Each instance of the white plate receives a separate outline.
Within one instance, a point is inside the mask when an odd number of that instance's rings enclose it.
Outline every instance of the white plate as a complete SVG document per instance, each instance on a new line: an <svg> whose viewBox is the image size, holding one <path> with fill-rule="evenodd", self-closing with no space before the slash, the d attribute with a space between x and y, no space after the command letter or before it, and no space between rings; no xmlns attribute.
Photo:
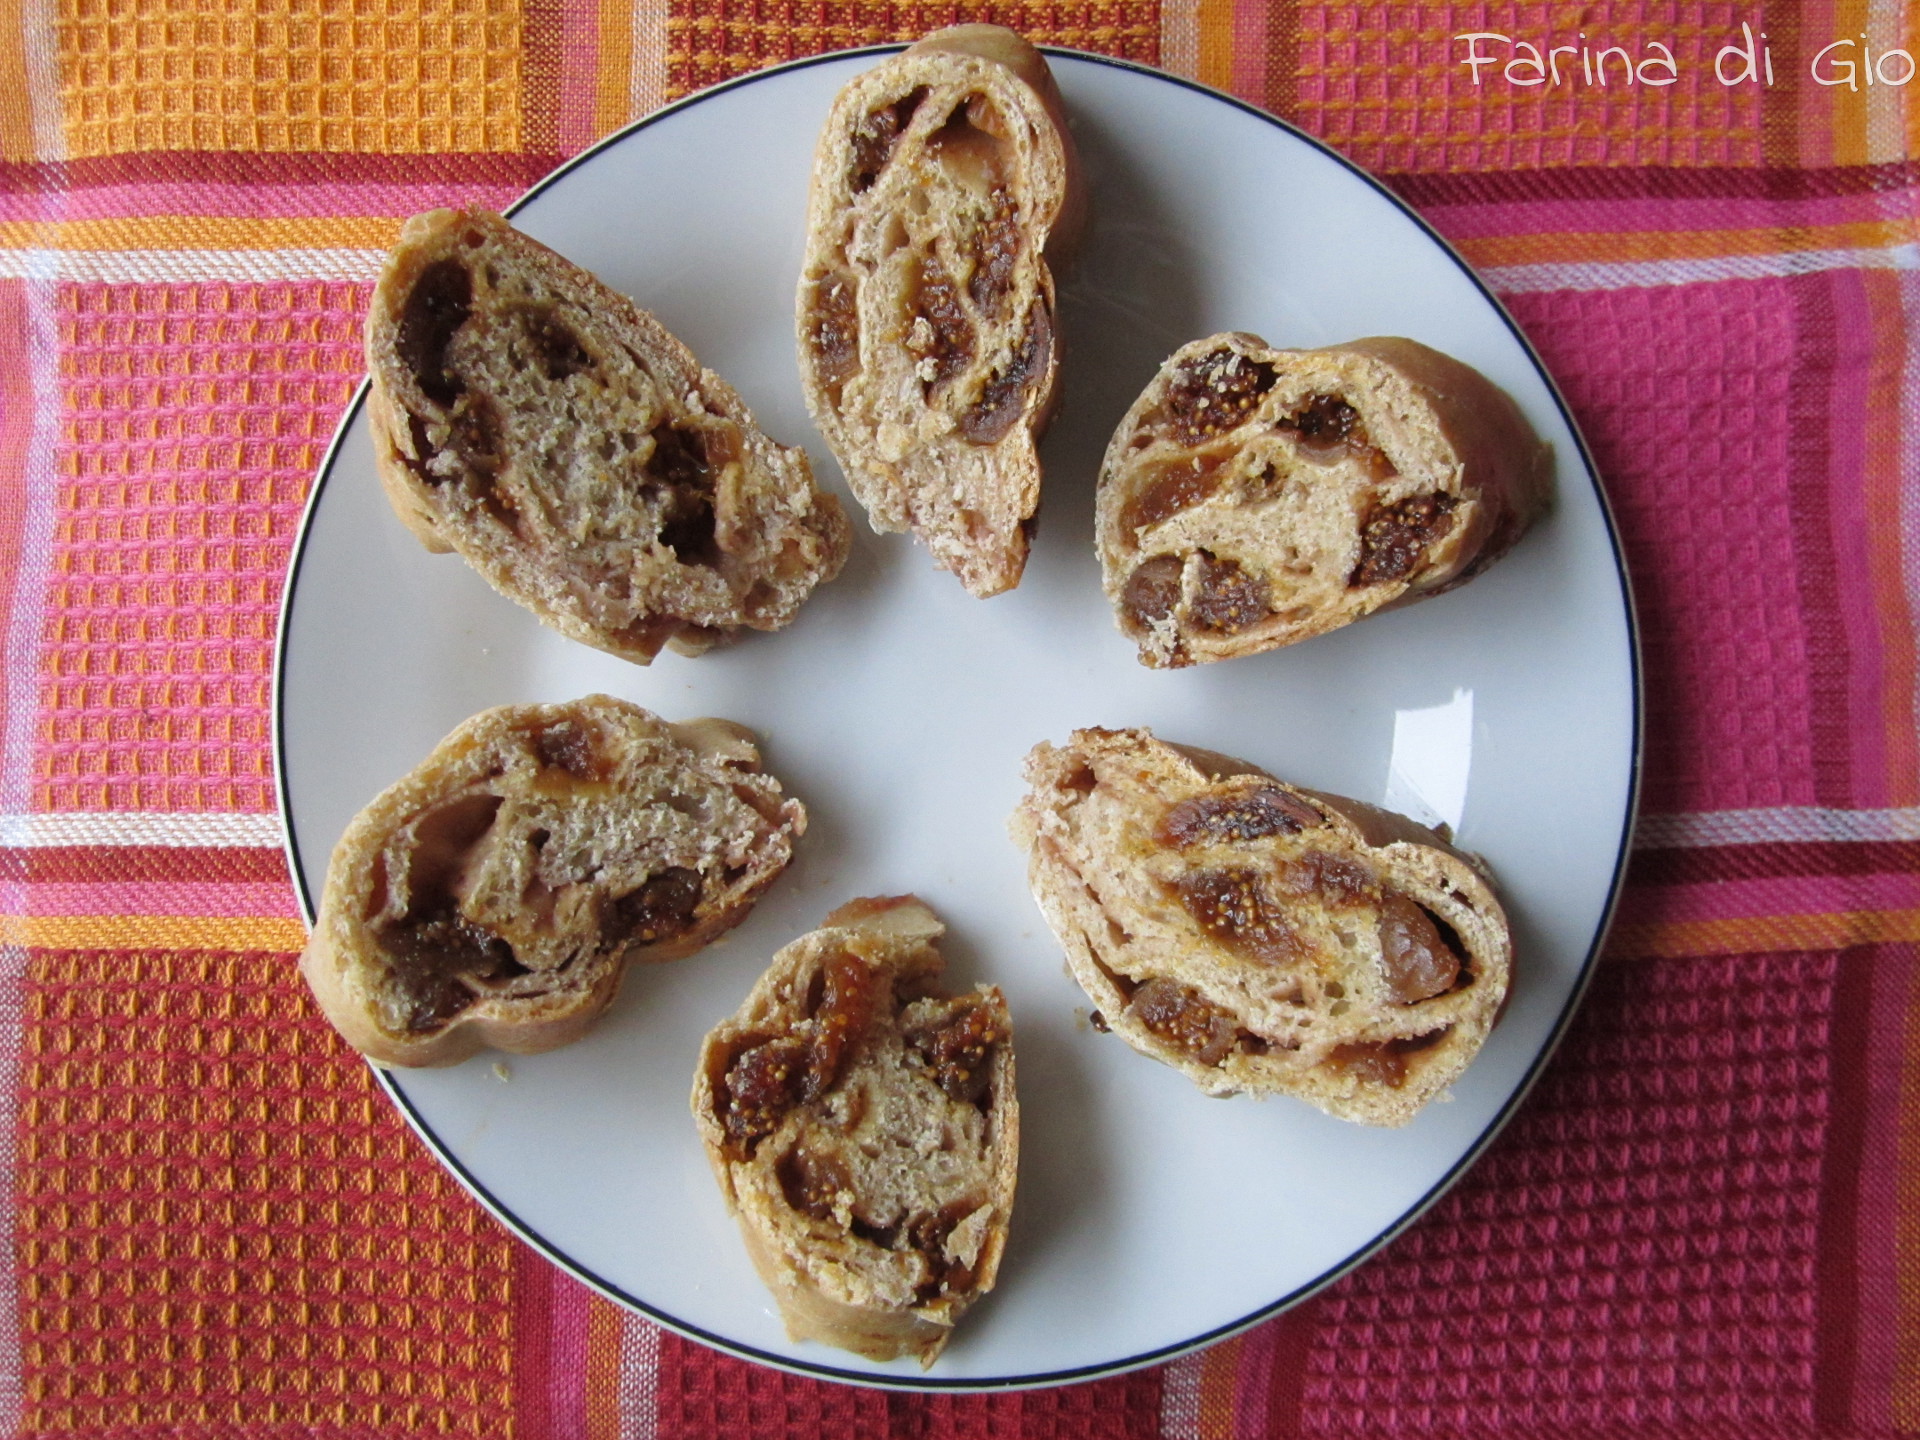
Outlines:
<svg viewBox="0 0 1920 1440"><path fill-rule="evenodd" d="M759 732L770 767L811 810L798 860L739 931L699 958L631 972L617 1005L585 1042L496 1071L493 1056L385 1082L437 1154L511 1226L594 1287L687 1334L758 1360L819 1375L911 1386L988 1387L1076 1380L1164 1359L1272 1314L1356 1263L1436 1197L1484 1145L1538 1070L1582 988L1617 885L1636 783L1637 701L1632 629L1616 543L1579 442L1530 349L1469 271L1390 195L1337 157L1261 113L1184 82L1089 56L1054 57L1097 205L1086 249L1062 290L1068 400L1046 446L1046 512L1023 585L991 602L972 599L906 538L858 531L851 561L785 633L639 669L559 637L451 558L427 555L390 514L376 486L362 405L351 410L316 487L287 591L277 691L277 751L291 858L309 913L328 853L353 813L484 706L610 692L676 718L723 714ZM1460 842L1493 863L1517 928L1517 985L1509 1013L1454 1094L1399 1132L1343 1125L1293 1101L1209 1100L1177 1074L1092 1031L1004 831L1026 750L1086 724L1132 725L1246 758L1300 783L1454 819ZM1141 668L1106 610L1091 542L1093 481L1107 434L1168 352L1187 339L1230 328L1300 347L1383 333L1416 336L1477 366L1513 394L1559 455L1557 508L1511 555L1462 591L1274 654L1169 673ZM773 951L849 897L913 890L950 923L950 977L1003 985L1016 1018L1024 1135L1019 1204L999 1284L929 1373L788 1341L722 1207L686 1109L697 1042L739 1003ZM791 322L812 141L835 91L877 57L871 52L792 65L692 98L593 150L532 192L516 221L654 311L742 393L771 435L807 445L825 484L840 481L800 399Z"/></svg>

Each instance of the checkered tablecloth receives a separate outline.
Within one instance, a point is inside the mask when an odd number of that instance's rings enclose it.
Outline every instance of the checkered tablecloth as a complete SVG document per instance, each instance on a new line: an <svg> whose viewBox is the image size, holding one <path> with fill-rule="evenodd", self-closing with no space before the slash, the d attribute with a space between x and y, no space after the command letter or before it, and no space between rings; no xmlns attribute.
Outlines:
<svg viewBox="0 0 1920 1440"><path fill-rule="evenodd" d="M1904 51L1920 52L1920 8L1877 0L1310 4L1281 0L1066 0L972 6L743 0L0 0L0 1236L0 1427L28 1436L990 1437L1888 1437L1920 1431L1920 630L1920 163L1920 81L1899 84ZM967 18L1194 76L1292 120L1384 178L1475 263L1542 352L1590 441L1624 538L1642 623L1647 725L1642 820L1620 920L1574 1031L1517 1120L1458 1189L1382 1256L1278 1321L1167 1367L1054 1391L980 1397L899 1395L797 1379L714 1354L599 1300L500 1229L431 1159L307 1002L292 963L304 935L279 847L268 729L273 633L290 547L315 466L362 372L357 333L382 252L407 215L443 202L500 205L591 140L689 90L802 54L916 35ZM1536 85L1526 45L1561 74Z"/></svg>

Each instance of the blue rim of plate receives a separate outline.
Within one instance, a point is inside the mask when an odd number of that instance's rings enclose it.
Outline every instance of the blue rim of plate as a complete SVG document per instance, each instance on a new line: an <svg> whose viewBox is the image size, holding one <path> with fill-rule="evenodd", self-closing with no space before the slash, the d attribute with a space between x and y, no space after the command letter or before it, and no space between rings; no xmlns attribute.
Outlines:
<svg viewBox="0 0 1920 1440"><path fill-rule="evenodd" d="M1619 903L1639 800L1644 742L1644 698L1638 621L1617 525L1589 447L1562 393L1529 338L1465 258L1410 205L1369 172L1299 127L1225 92L1139 63L1063 47L1043 46L1047 56L1097 64L1189 90L1232 107L1312 147L1392 204L1458 267L1527 355L1577 446L1610 543L1626 627L1632 714L1627 796L1605 907L1573 985L1542 1046L1513 1092L1476 1139L1422 1197L1374 1239L1316 1278L1251 1313L1176 1344L1094 1365L1005 1377L949 1379L857 1371L778 1355L699 1329L617 1287L556 1248L492 1195L442 1142L392 1071L370 1065L377 1080L442 1165L518 1238L600 1294L669 1330L727 1354L803 1377L895 1391L977 1393L1044 1388L1108 1378L1180 1358L1246 1331L1303 1302L1363 1264L1417 1221L1477 1162L1526 1099L1562 1040L1590 982ZM364 380L346 409L317 471L291 555L276 636L272 726L276 792L288 865L309 930L318 912L292 828L282 724L286 642L311 523L344 438L367 399L368 383ZM811 56L737 77L675 101L614 132L550 172L503 212L509 217L597 155L672 114L778 75L847 59L898 53L904 44L886 44Z"/></svg>

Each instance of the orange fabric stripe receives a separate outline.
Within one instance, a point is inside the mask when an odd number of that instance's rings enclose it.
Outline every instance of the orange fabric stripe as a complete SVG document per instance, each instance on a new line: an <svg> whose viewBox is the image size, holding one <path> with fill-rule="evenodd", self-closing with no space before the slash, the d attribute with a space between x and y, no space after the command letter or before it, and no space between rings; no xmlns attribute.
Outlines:
<svg viewBox="0 0 1920 1440"><path fill-rule="evenodd" d="M596 135L604 135L628 123L632 117L632 81L635 14L631 0L598 0L598 54L595 113Z"/></svg>
<svg viewBox="0 0 1920 1440"><path fill-rule="evenodd" d="M584 1377L587 1440L621 1440L621 1426L619 1386L623 1311L596 1293L588 1296L587 1324L588 1328L586 1373Z"/></svg>
<svg viewBox="0 0 1920 1440"><path fill-rule="evenodd" d="M29 161L35 158L32 106L23 40L28 23L23 0L0 0L0 35L7 36L7 43L0 46L0 161Z"/></svg>
<svg viewBox="0 0 1920 1440"><path fill-rule="evenodd" d="M92 220L0 222L0 249L42 249L84 251L170 250L389 249L396 239L405 217L321 217L263 218L154 216Z"/></svg>
<svg viewBox="0 0 1920 1440"><path fill-rule="evenodd" d="M1197 80L1224 91L1231 91L1234 77L1234 34L1235 0L1198 0Z"/></svg>
<svg viewBox="0 0 1920 1440"><path fill-rule="evenodd" d="M297 920L268 917L145 916L0 916L0 942L37 949L88 951L121 950L174 950L295 953L304 948L308 937L304 925Z"/></svg>
<svg viewBox="0 0 1920 1440"><path fill-rule="evenodd" d="M1204 1353L1199 1399L1198 1440L1235 1440L1235 1405L1239 1368L1244 1342L1242 1337L1235 1337L1211 1348Z"/></svg>
<svg viewBox="0 0 1920 1440"><path fill-rule="evenodd" d="M1567 262L1613 263L1678 259L1700 259L1739 255L1761 255L1824 250L1889 248L1920 239L1920 220L1901 219L1803 227L1625 233L1611 232L1569 232L1501 236L1458 241L1460 248L1474 264L1486 266Z"/></svg>
<svg viewBox="0 0 1920 1440"><path fill-rule="evenodd" d="M1832 950L1865 944L1920 940L1920 910L1866 911L1615 926L1605 949L1611 959L1659 959L1801 950Z"/></svg>

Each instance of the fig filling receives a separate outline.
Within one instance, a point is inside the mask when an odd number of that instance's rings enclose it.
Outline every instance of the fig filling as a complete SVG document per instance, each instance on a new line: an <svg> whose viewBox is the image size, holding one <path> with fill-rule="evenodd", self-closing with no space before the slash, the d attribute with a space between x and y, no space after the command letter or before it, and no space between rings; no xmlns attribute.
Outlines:
<svg viewBox="0 0 1920 1440"><path fill-rule="evenodd" d="M1052 327L1044 304L1035 306L1020 344L1004 371L991 378L983 387L980 397L960 418L959 427L965 439L977 445L992 445L1004 437L1020 417L1033 384L1045 371L1051 359Z"/></svg>
<svg viewBox="0 0 1920 1440"><path fill-rule="evenodd" d="M1260 872L1236 867L1181 874L1170 885L1183 907L1206 934L1220 944L1243 957L1270 964L1296 959L1308 953L1307 947L1268 890Z"/></svg>
<svg viewBox="0 0 1920 1440"><path fill-rule="evenodd" d="M1159 467L1152 477L1139 485L1123 510L1122 525L1136 534L1208 499L1220 489L1220 469L1231 452L1217 451L1197 454L1170 461Z"/></svg>
<svg viewBox="0 0 1920 1440"><path fill-rule="evenodd" d="M1253 790L1224 794L1208 792L1177 803L1168 810L1160 824L1160 836L1167 843L1183 848L1201 844L1252 840L1275 834L1294 834L1324 824L1324 818L1310 804L1274 786L1262 786Z"/></svg>
<svg viewBox="0 0 1920 1440"><path fill-rule="evenodd" d="M985 1098L992 1071L992 1058L996 1047L1008 1038L1007 1030L990 1007L961 1000L946 1018L908 1035L908 1044L924 1058L943 1092L953 1100L978 1104Z"/></svg>
<svg viewBox="0 0 1920 1440"><path fill-rule="evenodd" d="M1122 610L1140 632L1149 629L1154 622L1165 620L1172 615L1181 598L1184 561L1180 556L1163 554L1150 557L1132 572L1123 588L1121 599Z"/></svg>
<svg viewBox="0 0 1920 1440"><path fill-rule="evenodd" d="M810 980L807 1017L788 1035L776 1038L750 1037L737 1049L716 1089L722 1125L735 1159L750 1159L760 1140L778 1128L790 1110L822 1099L838 1081L849 1052L871 1020L877 997L874 970L855 957L845 954L826 961Z"/></svg>
<svg viewBox="0 0 1920 1440"><path fill-rule="evenodd" d="M714 452L724 437L663 422L650 433L655 446L647 467L650 477L661 484L659 542L672 550L682 565L715 566L723 555L717 539L713 493L719 457Z"/></svg>
<svg viewBox="0 0 1920 1440"><path fill-rule="evenodd" d="M991 318L1002 310L1012 289L1012 279L1020 251L1020 233L1016 206L1009 192L1004 187L995 189L992 198L993 208L986 221L977 228L971 238L972 272L968 280L968 293L979 311Z"/></svg>
<svg viewBox="0 0 1920 1440"><path fill-rule="evenodd" d="M1412 574L1423 560L1428 546L1445 536L1453 526L1452 513L1458 502L1454 496L1426 492L1389 505L1376 506L1361 525L1361 554L1347 584L1352 588L1401 580Z"/></svg>
<svg viewBox="0 0 1920 1440"><path fill-rule="evenodd" d="M439 1029L478 1000L480 991L471 983L505 979L528 972L516 962L512 949L504 939L460 913L451 896L443 896L375 934L389 962L391 976L404 1001L404 1023L408 1033L425 1034Z"/></svg>
<svg viewBox="0 0 1920 1440"><path fill-rule="evenodd" d="M1127 1004L1127 1011L1153 1035L1202 1064L1217 1065L1231 1052L1240 1031L1231 1013L1207 1000L1190 987L1163 977L1154 977L1138 985Z"/></svg>
<svg viewBox="0 0 1920 1440"><path fill-rule="evenodd" d="M401 362L415 376L425 397L443 407L451 406L465 385L447 370L447 350L454 335L470 317L473 298L472 276L462 262L448 257L424 267L407 298L400 317L396 344Z"/></svg>
<svg viewBox="0 0 1920 1440"><path fill-rule="evenodd" d="M959 293L945 270L932 257L920 257L918 282L912 300L914 319L908 338L908 348L921 357L919 374L929 394L964 369L972 357L975 344L974 328L961 305Z"/></svg>
<svg viewBox="0 0 1920 1440"><path fill-rule="evenodd" d="M853 193L860 194L871 188L891 159L898 142L927 93L926 87L917 87L900 99L872 111L859 124L853 132L854 167L850 183Z"/></svg>
<svg viewBox="0 0 1920 1440"><path fill-rule="evenodd" d="M678 866L670 867L644 881L640 886L611 902L603 926L604 938L609 945L621 943L651 945L679 937L694 927L704 887L699 872Z"/></svg>
<svg viewBox="0 0 1920 1440"><path fill-rule="evenodd" d="M1198 589L1188 605L1188 613L1194 628L1218 634L1229 635L1248 629L1266 619L1272 612L1270 583L1264 575L1246 569L1233 559L1220 559L1202 550Z"/></svg>
<svg viewBox="0 0 1920 1440"><path fill-rule="evenodd" d="M1389 990L1397 1002L1407 1006L1449 992L1461 976L1462 964L1457 948L1443 937L1437 917L1400 892L1385 892L1379 922L1382 963Z"/></svg>
<svg viewBox="0 0 1920 1440"><path fill-rule="evenodd" d="M1169 382L1161 413L1176 440L1190 445L1223 434L1246 422L1277 380L1275 369L1230 350L1219 350L1188 362Z"/></svg>
<svg viewBox="0 0 1920 1440"><path fill-rule="evenodd" d="M811 337L815 363L821 382L837 407L845 383L857 373L859 362L859 324L855 288L847 276L832 272L816 281L813 288Z"/></svg>
<svg viewBox="0 0 1920 1440"><path fill-rule="evenodd" d="M1439 1044L1451 1030L1450 1025L1423 1035L1376 1041L1353 1042L1336 1046L1330 1053L1326 1063L1334 1069L1347 1073L1363 1084L1375 1084L1397 1089L1403 1087L1408 1075L1408 1057Z"/></svg>
<svg viewBox="0 0 1920 1440"><path fill-rule="evenodd" d="M574 719L566 719L539 729L532 737L534 753L544 767L561 770L578 780L603 783L611 777L606 756L595 743L595 737Z"/></svg>

